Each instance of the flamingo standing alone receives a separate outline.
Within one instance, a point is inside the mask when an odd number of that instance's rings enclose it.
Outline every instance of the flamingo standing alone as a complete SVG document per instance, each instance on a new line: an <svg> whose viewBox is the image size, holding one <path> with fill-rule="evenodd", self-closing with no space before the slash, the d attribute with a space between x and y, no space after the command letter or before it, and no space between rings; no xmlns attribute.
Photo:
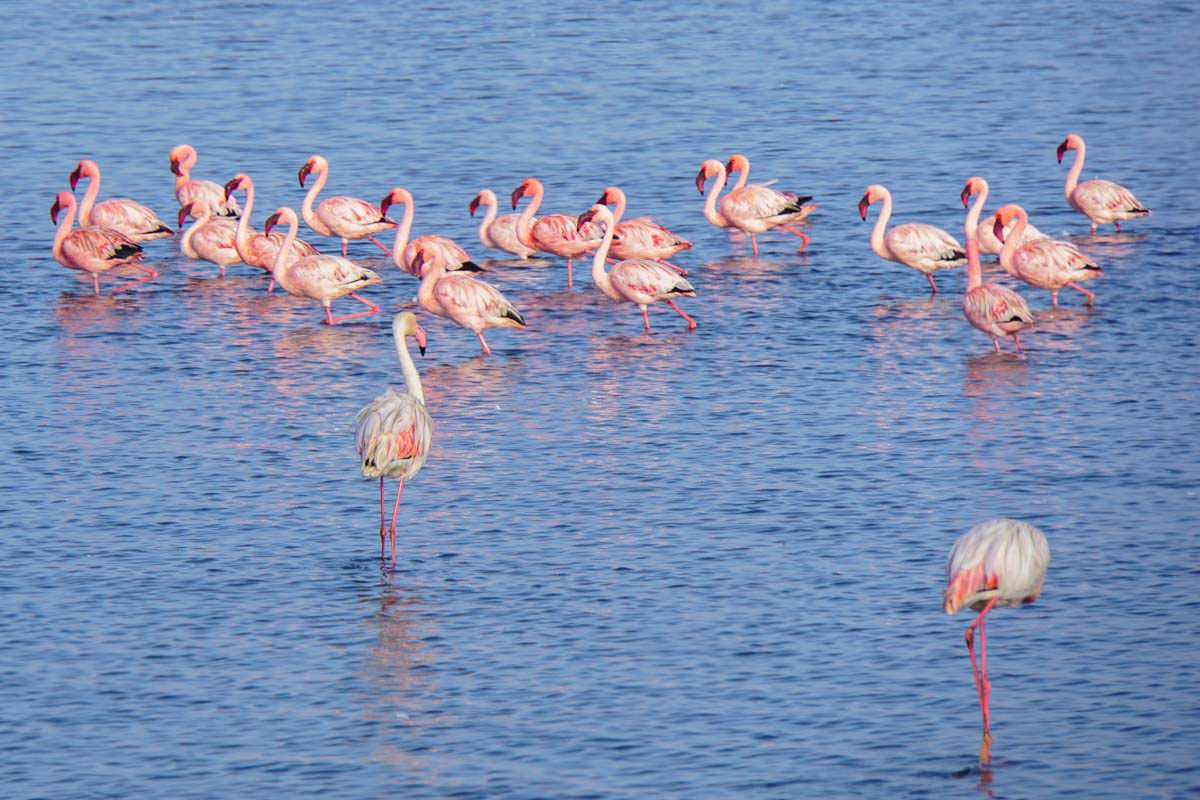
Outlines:
<svg viewBox="0 0 1200 800"><path fill-rule="evenodd" d="M174 232L159 219L153 210L129 198L112 198L96 203L100 188L101 176L99 166L93 161L84 158L69 175L71 190L75 190L79 181L84 178L89 179L89 185L79 206L80 227L96 226L116 231L123 234L135 242L170 237Z"/></svg>
<svg viewBox="0 0 1200 800"><path fill-rule="evenodd" d="M1063 193L1071 207L1088 217L1091 223L1091 234L1096 234L1099 225L1113 223L1117 231L1121 230L1120 221L1149 215L1151 211L1140 203L1130 190L1114 182L1101 179L1078 182L1083 168L1086 152L1085 142L1079 134L1069 133L1057 149L1057 159L1060 164L1067 150L1077 150L1077 155L1066 177Z"/></svg>
<svg viewBox="0 0 1200 800"><path fill-rule="evenodd" d="M640 307L646 333L650 332L648 306L655 302L664 302L686 320L689 332L697 327L696 321L676 305L674 298L684 296L696 297L696 290L690 283L675 272L656 261L641 259L620 260L609 272L605 271L606 258L612 243L615 228L613 214L606 206L597 204L580 216L579 226L595 220L603 229L603 239L593 258L592 277L597 287L607 296L614 300L634 303Z"/></svg>
<svg viewBox="0 0 1200 800"><path fill-rule="evenodd" d="M501 292L489 284L461 273L482 270L470 260L459 264L456 272L446 275L447 265L438 256L438 250L433 243L423 242L418 245L414 265L421 278L417 299L422 308L435 315L445 317L476 334L484 355L492 355L483 333L484 329L499 327L524 328L526 324L523 317Z"/></svg>
<svg viewBox="0 0 1200 800"><path fill-rule="evenodd" d="M100 295L99 277L101 273L122 265L131 266L145 273L147 277L124 284L113 289L114 294L158 277L156 270L139 263L143 253L141 246L125 235L110 229L94 227L72 230L76 209L75 195L65 191L58 194L50 210L51 221L58 225L52 248L52 252L56 260L65 267L88 272L92 275L95 294ZM59 214L65 207L66 213L60 223Z"/></svg>
<svg viewBox="0 0 1200 800"><path fill-rule="evenodd" d="M319 192L324 188L328 177L328 162L322 155L312 155L298 172L299 184L303 187L309 175L315 171L318 177L305 196L301 210L304 220L309 227L320 235L341 237L342 243L342 257L347 257L349 240L367 238L387 254L391 251L373 235L396 225L379 208L362 199L346 196L333 196L320 201L314 212L313 205Z"/></svg>
<svg viewBox="0 0 1200 800"><path fill-rule="evenodd" d="M573 288L573 261L600 246L601 234L597 229L579 226L577 217L561 214L551 214L543 216L527 228L518 227L525 245L566 259L568 291ZM512 206L514 210L523 196L532 196L522 220L527 214L531 218L544 197L544 186L538 179L529 177L513 191L511 198Z"/></svg>
<svg viewBox="0 0 1200 800"><path fill-rule="evenodd" d="M362 476L369 479L378 478L380 489L380 554L383 559L385 541L389 532L385 527L385 478L395 478L399 480L390 528L391 557L394 562L396 555L396 523L404 482L419 471L428 457L434 425L426 408L420 378L407 347L405 336L414 337L423 356L426 348L426 336L412 312L402 312L393 318L393 336L405 383L406 393L399 393L390 388L358 412L356 439Z"/></svg>
<svg viewBox="0 0 1200 800"><path fill-rule="evenodd" d="M892 211L892 199L890 193L883 185L869 185L857 206L862 220L866 220L868 207L873 203L882 201L883 206L872 232L870 242L872 250L881 258L898 262L922 272L927 278L933 294L938 292L932 273L937 270L954 268L966 264L966 254L962 245L944 230L924 223L906 223L898 225L884 233Z"/></svg>
<svg viewBox="0 0 1200 800"><path fill-rule="evenodd" d="M224 193L227 198L240 189L246 192L244 209L236 227L235 240L236 251L241 260L248 265L262 269L272 275L267 291L271 293L274 287L273 266L276 255L286 238L283 233L275 232L269 235L251 229L249 221L252 213L255 196L255 188L252 179L244 173L240 173L224 185ZM290 252L290 260L318 254L316 248L307 242L297 239L293 242Z"/></svg>
<svg viewBox="0 0 1200 800"><path fill-rule="evenodd" d="M380 308L355 292L382 281L379 275L342 257L320 254L289 261L288 256L297 235L298 219L294 210L283 206L265 221L264 234L270 235L272 228L281 221L289 225L289 231L282 246L278 249L273 267L274 280L289 294L320 301L325 309L324 324L332 325L355 318L374 315ZM335 318L331 315L331 301L347 295L368 306L368 310Z"/></svg>
<svg viewBox="0 0 1200 800"><path fill-rule="evenodd" d="M179 212L178 223L182 227L189 215L194 218L194 222L183 234L180 241L180 251L189 258L209 261L219 266L219 276L224 278L227 267L242 262L236 247L237 222L224 217L214 218L209 203L205 200L197 200L182 207Z"/></svg>
<svg viewBox="0 0 1200 800"><path fill-rule="evenodd" d="M604 191L597 202L604 205L616 205L613 213L615 224L614 237L609 259L618 260L637 258L657 261L686 276L686 270L671 263L666 260L679 252L692 248L693 244L672 232L648 217L624 220L623 215L626 208L626 196L622 190L610 185Z"/></svg>
<svg viewBox="0 0 1200 800"><path fill-rule="evenodd" d="M427 263L439 263L450 270L471 259L465 250L451 239L436 235L425 235L408 241L415 213L415 205L411 193L401 187L395 187L382 199L381 208L384 213L394 204L404 204L405 212L401 222L397 227L395 240L391 253L393 264L401 270L414 275L421 275L415 267L416 254L421 247L425 245Z"/></svg>
<svg viewBox="0 0 1200 800"><path fill-rule="evenodd" d="M976 232L980 227L979 218L987 198L988 187L986 181L974 175L967 182L961 194L962 203L967 206L972 195L976 196L975 204L971 205L964 223L964 234L966 238L967 270L967 287L962 302L963 312L969 323L991 337L995 352L1000 353L1000 336L1011 336L1019 352L1023 349L1018 335L1021 330L1034 323L1034 318L1023 298L1011 289L994 283L983 283Z"/></svg>
<svg viewBox="0 0 1200 800"><path fill-rule="evenodd" d="M995 234L1004 244L1000 257L1001 266L1011 275L1033 286L1051 291L1052 306L1058 308L1058 291L1065 287L1073 288L1085 295L1087 305L1093 305L1095 295L1077 284L1082 281L1093 279L1103 274L1100 268L1071 243L1059 240L1044 239L1020 244L1027 221L1026 211L1015 203L1001 207L994 217L993 227ZM1006 238L1005 228L1015 217L1017 221L1012 234Z"/></svg>
<svg viewBox="0 0 1200 800"><path fill-rule="evenodd" d="M736 228L751 235L753 254L758 257L757 235L777 227L799 237L802 242L799 251L803 251L810 240L808 235L792 226L801 222L815 209L815 205L804 205L813 197L780 192L766 186L750 185L732 190L720 199L719 212L717 206L718 197L727 180L727 167L713 158L702 163L695 181L697 189L705 198L705 217L714 225ZM716 178L706 194L705 185L710 178Z"/></svg>
<svg viewBox="0 0 1200 800"><path fill-rule="evenodd" d="M981 613L966 629L965 637L982 714L983 731L979 754L980 764L989 764L991 743L989 702L991 685L987 675L986 640L984 622L986 615L997 605L1016 607L1035 601L1039 595L1050 559L1049 547L1045 536L1038 528L1026 522L998 517L979 524L955 541L946 566L947 583L943 599L945 613L953 615L966 606ZM973 643L976 626L980 636L980 660L977 666Z"/></svg>
<svg viewBox="0 0 1200 800"><path fill-rule="evenodd" d="M521 259L527 259L535 253L534 249L523 242L520 233L523 224L522 220L526 213L497 216L498 208L498 199L491 189L483 189L470 201L469 212L473 217L480 205L486 206L487 210L479 228L479 239L485 247L503 250L516 256ZM529 227L532 223L532 212L529 216Z"/></svg>
<svg viewBox="0 0 1200 800"><path fill-rule="evenodd" d="M240 209L235 201L226 201L222 185L211 181L192 179L189 174L198 160L198 154L190 144L180 144L170 152L170 170L176 175L175 186L175 195L180 206L186 206L200 200L208 201L211 211L217 216L236 217L240 215Z"/></svg>

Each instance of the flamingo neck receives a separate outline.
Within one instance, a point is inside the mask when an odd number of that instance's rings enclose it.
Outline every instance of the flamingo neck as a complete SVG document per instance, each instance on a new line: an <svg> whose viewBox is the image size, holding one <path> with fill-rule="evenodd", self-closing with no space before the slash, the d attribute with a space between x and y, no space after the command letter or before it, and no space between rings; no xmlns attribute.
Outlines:
<svg viewBox="0 0 1200 800"><path fill-rule="evenodd" d="M493 239L490 234L490 228L497 216L498 210L498 202L494 196L490 197L485 196L484 201L487 207L484 217L480 224L479 231L479 239L484 246L490 248L495 248L496 246Z"/></svg>
<svg viewBox="0 0 1200 800"><path fill-rule="evenodd" d="M287 291L288 287L285 281L286 276L288 255L291 251L297 236L298 220L294 212L289 209L286 213L281 215L281 219L287 222L289 226L284 242L276 252L271 268L272 276L277 283ZM249 216L248 212L244 214L245 218Z"/></svg>
<svg viewBox="0 0 1200 800"><path fill-rule="evenodd" d="M615 226L622 217L626 209L626 197L623 191L617 191L617 199L613 213L614 220L613 225Z"/></svg>
<svg viewBox="0 0 1200 800"><path fill-rule="evenodd" d="M1027 215L1023 208L1017 205L1016 210L1017 221L1012 230L1007 233L999 258L1002 267L1011 275L1015 275L1014 268L1014 255L1023 238L1027 223Z"/></svg>
<svg viewBox="0 0 1200 800"><path fill-rule="evenodd" d="M592 267L592 276L594 284L607 296L617 301L623 298L614 290L609 274L605 269L606 260L613 238L616 222L616 218L607 221L602 242L595 252Z"/></svg>
<svg viewBox="0 0 1200 800"><path fill-rule="evenodd" d="M188 257L194 259L200 259L201 257L190 244L195 233L211 220L211 210L205 206L205 210L196 218L191 226L186 230L181 238L180 245L181 251Z"/></svg>
<svg viewBox="0 0 1200 800"><path fill-rule="evenodd" d="M542 201L544 194L544 187L539 180L534 187L534 192L531 199L519 216L516 227L518 239L525 246L533 250L538 250L537 245L533 242L531 233L533 224L533 218Z"/></svg>
<svg viewBox="0 0 1200 800"><path fill-rule="evenodd" d="M982 270L979 256L978 233L978 221L980 217L988 195L988 188L985 182L977 195L968 212L964 224L964 233L966 241L966 250L968 262L967 269L967 292L982 285Z"/></svg>
<svg viewBox="0 0 1200 800"><path fill-rule="evenodd" d="M406 337L397 324L394 328L394 342L404 378L408 394L424 405L425 401L422 384L417 370L408 349Z"/></svg>
<svg viewBox="0 0 1200 800"><path fill-rule="evenodd" d="M190 171L198 159L198 156L193 152L185 154L179 163L179 173L175 179L175 189L177 191L190 181Z"/></svg>
<svg viewBox="0 0 1200 800"><path fill-rule="evenodd" d="M52 249L53 256L61 263L68 263L64 260L63 251L63 245L72 228L76 209L73 196L71 202L67 205L57 228Z"/></svg>
<svg viewBox="0 0 1200 800"><path fill-rule="evenodd" d="M400 224L396 230L396 236L392 253L393 265L405 271L410 271L409 266L405 265L404 251L407 245L414 217L414 203L410 195L406 195L402 201L405 207L404 215Z"/></svg>
<svg viewBox="0 0 1200 800"><path fill-rule="evenodd" d="M706 193L704 211L705 218L711 224L718 227L728 227L731 225L726 218L717 208L718 196L726 184L727 175L723 165L722 165L713 183Z"/></svg>
<svg viewBox="0 0 1200 800"><path fill-rule="evenodd" d="M445 268L440 258L430 262L425 262L417 296L418 304L427 311L436 315L442 315L441 307L434 297L434 290L437 283L445 274Z"/></svg>
<svg viewBox="0 0 1200 800"><path fill-rule="evenodd" d="M1066 176L1064 187L1064 195L1069 202L1076 188L1083 169L1086 152L1086 147L1081 139L1078 146L1075 150L1076 154L1072 165Z"/></svg>
<svg viewBox="0 0 1200 800"><path fill-rule="evenodd" d="M89 184L79 208L79 217L81 227L90 225L91 211L99 193L100 185L100 176L98 168L93 175L89 175Z"/></svg>
<svg viewBox="0 0 1200 800"><path fill-rule="evenodd" d="M889 191L883 189L882 206L878 217L871 234L870 243L872 250L880 257L892 261L892 255L885 243L885 229L892 213L893 202Z"/></svg>
<svg viewBox="0 0 1200 800"><path fill-rule="evenodd" d="M738 179L731 188L730 191L735 191L742 188L747 184L750 170L750 166L748 160L747 160L743 169L739 171Z"/></svg>
<svg viewBox="0 0 1200 800"><path fill-rule="evenodd" d="M332 231L320 221L314 212L313 207L317 196L326 184L328 169L326 162L319 161L313 171L317 173L316 178L306 194L301 209L301 214L306 224L311 228L322 235L328 236L332 235Z"/></svg>
<svg viewBox="0 0 1200 800"><path fill-rule="evenodd" d="M239 256L245 263L250 264L250 241L251 241L249 220L252 212L255 193L253 182L247 181L245 188L245 199L243 211L237 225L235 237L235 248Z"/></svg>

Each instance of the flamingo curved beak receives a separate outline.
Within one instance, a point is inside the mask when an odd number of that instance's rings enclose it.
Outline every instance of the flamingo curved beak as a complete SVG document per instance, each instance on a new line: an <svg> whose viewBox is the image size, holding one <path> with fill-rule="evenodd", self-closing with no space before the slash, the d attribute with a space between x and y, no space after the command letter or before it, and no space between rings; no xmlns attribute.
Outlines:
<svg viewBox="0 0 1200 800"><path fill-rule="evenodd" d="M240 184L240 177L236 177L228 181L224 186L224 192L225 200L228 201L235 190L239 188Z"/></svg>
<svg viewBox="0 0 1200 800"><path fill-rule="evenodd" d="M703 166L696 175L695 184L699 193L703 195L704 193L704 187L708 177L707 171Z"/></svg>
<svg viewBox="0 0 1200 800"><path fill-rule="evenodd" d="M867 218L867 211L870 204L870 196L867 192L860 200L858 204L858 209L860 216L864 222Z"/></svg>
<svg viewBox="0 0 1200 800"><path fill-rule="evenodd" d="M1004 227L1004 223L1000 214L996 213L994 220L993 231L995 236L1002 244L1005 243Z"/></svg>
<svg viewBox="0 0 1200 800"><path fill-rule="evenodd" d="M170 166L171 172L177 176L182 176L180 161L173 156L170 160Z"/></svg>
<svg viewBox="0 0 1200 800"><path fill-rule="evenodd" d="M471 216L474 216L479 206L480 202L480 196L476 195L469 203L469 212Z"/></svg>
<svg viewBox="0 0 1200 800"><path fill-rule="evenodd" d="M307 178L312 170L312 162L306 162L300 169L298 173L298 178L300 186L304 186Z"/></svg>
<svg viewBox="0 0 1200 800"><path fill-rule="evenodd" d="M577 218L577 228L581 228L589 222L593 220L595 216L595 212L591 209L588 210L580 214Z"/></svg>
<svg viewBox="0 0 1200 800"><path fill-rule="evenodd" d="M178 215L178 224L180 227L184 226L185 222L192 212L193 206L191 203L180 208Z"/></svg>
<svg viewBox="0 0 1200 800"><path fill-rule="evenodd" d="M417 343L420 354L424 356L426 352L426 347L427 341L425 332L419 325L415 325L415 329L413 335Z"/></svg>
<svg viewBox="0 0 1200 800"><path fill-rule="evenodd" d="M276 213L268 217L264 224L264 234L269 234L278 223L280 219L280 215Z"/></svg>
<svg viewBox="0 0 1200 800"><path fill-rule="evenodd" d="M72 191L74 191L81 176L81 166L77 166L70 174L69 179Z"/></svg>
<svg viewBox="0 0 1200 800"><path fill-rule="evenodd" d="M512 192L511 199L511 205L514 210L517 208L519 200L523 197L526 189L526 184L523 183Z"/></svg>
<svg viewBox="0 0 1200 800"><path fill-rule="evenodd" d="M1065 153L1068 148L1068 140L1064 140L1057 148L1057 157L1058 163L1061 163L1063 159Z"/></svg>
<svg viewBox="0 0 1200 800"><path fill-rule="evenodd" d="M381 200L380 207L381 216L386 216L388 210L393 203L393 195L390 193Z"/></svg>
<svg viewBox="0 0 1200 800"><path fill-rule="evenodd" d="M50 210L50 216L53 223L57 224L57 218L62 208L57 196Z"/></svg>
<svg viewBox="0 0 1200 800"><path fill-rule="evenodd" d="M969 205L969 199L972 194L972 187L969 182L962 191L961 196L962 203L965 208Z"/></svg>

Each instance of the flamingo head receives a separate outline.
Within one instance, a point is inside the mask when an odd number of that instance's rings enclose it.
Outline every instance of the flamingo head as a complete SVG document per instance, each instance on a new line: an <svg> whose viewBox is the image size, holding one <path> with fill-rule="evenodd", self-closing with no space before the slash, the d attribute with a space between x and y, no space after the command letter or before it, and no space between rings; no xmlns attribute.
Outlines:
<svg viewBox="0 0 1200 800"><path fill-rule="evenodd" d="M732 173L737 172L742 173L749 169L749 161L745 155L738 153L731 156L726 166L727 173Z"/></svg>
<svg viewBox="0 0 1200 800"><path fill-rule="evenodd" d="M1060 164L1067 150L1079 149L1083 143L1081 137L1073 133L1069 133L1057 148L1057 159Z"/></svg>
<svg viewBox="0 0 1200 800"><path fill-rule="evenodd" d="M700 194L704 194L704 188L708 179L721 174L725 173L725 167L718 161L714 159L709 159L704 161L695 179L696 188Z"/></svg>
<svg viewBox="0 0 1200 800"><path fill-rule="evenodd" d="M316 167L316 155L308 159L302 166L298 172L298 178L301 188L305 185L306 180Z"/></svg>
<svg viewBox="0 0 1200 800"><path fill-rule="evenodd" d="M961 193L961 199L964 207L969 206L969 198L986 190L987 186L986 182L983 178L976 176L971 176L967 181Z"/></svg>
<svg viewBox="0 0 1200 800"><path fill-rule="evenodd" d="M516 210L519 200L524 196L535 193L540 183L536 178L530 177L524 180L517 188L513 190L511 197L511 204L513 209Z"/></svg>
<svg viewBox="0 0 1200 800"><path fill-rule="evenodd" d="M99 171L98 167L93 161L85 159L80 161L76 167L70 174L69 178L71 189L75 190L80 179L85 177L93 180Z"/></svg>
<svg viewBox="0 0 1200 800"><path fill-rule="evenodd" d="M421 355L425 355L426 347L426 334L417 321L416 315L412 312L401 312L394 317L393 324L393 333L397 340L410 335L416 340Z"/></svg>
<svg viewBox="0 0 1200 800"><path fill-rule="evenodd" d="M412 196L407 190L401 187L395 187L380 202L381 215L386 216L388 209L395 204L403 204L411 206L412 202Z"/></svg>
<svg viewBox="0 0 1200 800"><path fill-rule="evenodd" d="M189 216L193 216L193 212L198 211L199 201L183 205L179 210L177 219L178 225L182 227Z"/></svg>
<svg viewBox="0 0 1200 800"><path fill-rule="evenodd" d="M73 207L75 200L73 195L65 191L58 193L50 210L50 215L52 222L57 224L58 216L64 207Z"/></svg>
<svg viewBox="0 0 1200 800"><path fill-rule="evenodd" d="M170 151L170 164L172 173L178 176L183 176L198 159L198 155L193 147L187 144L180 144Z"/></svg>
<svg viewBox="0 0 1200 800"><path fill-rule="evenodd" d="M272 230L282 219L285 212L285 208L280 208L266 219L263 230L264 235L268 235Z"/></svg>
<svg viewBox="0 0 1200 800"><path fill-rule="evenodd" d="M867 210L870 205L882 199L879 185L872 185L867 187L864 194L858 204L858 208L861 219L865 221L867 217Z"/></svg>
<svg viewBox="0 0 1200 800"><path fill-rule="evenodd" d="M481 200L482 194L478 194L469 202L469 212L471 216L474 216L480 204Z"/></svg>
<svg viewBox="0 0 1200 800"><path fill-rule="evenodd" d="M600 204L596 204L589 209L578 216L577 221L577 228L581 229L586 225L593 222L607 226L611 225L613 218L611 210L604 205Z"/></svg>
<svg viewBox="0 0 1200 800"><path fill-rule="evenodd" d="M1009 204L1000 208L994 216L993 231L998 240L1002 243L1006 241L1004 233L1004 229L1015 217L1022 216L1024 213L1020 207L1014 204Z"/></svg>
<svg viewBox="0 0 1200 800"><path fill-rule="evenodd" d="M227 202L234 192L245 187L250 180L248 176L243 173L239 173L224 185L224 195Z"/></svg>

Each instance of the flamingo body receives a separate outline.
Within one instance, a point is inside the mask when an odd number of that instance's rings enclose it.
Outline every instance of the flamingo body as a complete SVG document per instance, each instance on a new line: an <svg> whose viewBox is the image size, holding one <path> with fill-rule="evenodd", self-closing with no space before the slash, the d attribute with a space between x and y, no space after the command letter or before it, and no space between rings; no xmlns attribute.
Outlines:
<svg viewBox="0 0 1200 800"><path fill-rule="evenodd" d="M55 259L66 268L88 272L92 275L95 295L100 295L99 276L110 269L124 265L132 266L147 274L146 278L125 284L113 290L114 294L132 286L157 277L157 272L140 264L143 253L141 246L125 235L113 230L95 227L72 230L76 209L75 196L67 192L60 192L50 210L51 219L58 225L52 249ZM64 208L66 212L60 222L59 216Z"/></svg>
<svg viewBox="0 0 1200 800"><path fill-rule="evenodd" d="M1084 140L1077 134L1072 133L1067 135L1056 151L1060 164L1066 150L1076 150L1077 155L1067 175L1064 186L1064 194L1071 207L1088 217L1091 223L1091 233L1096 234L1099 225L1112 223L1120 232L1120 221L1149 215L1151 211L1140 202L1129 189L1112 181L1097 179L1079 182L1085 160L1086 148Z"/></svg>
<svg viewBox="0 0 1200 800"><path fill-rule="evenodd" d="M255 196L255 188L252 179L244 173L239 173L224 186L225 196L231 196L236 190L241 189L246 193L244 210L238 222L235 233L235 246L237 254L244 263L271 273L279 250L285 245L286 236L276 230L268 234L253 230L250 225ZM289 263L300 258L319 254L314 246L297 238L291 244L285 260ZM273 291L275 281L273 277L268 287L268 292Z"/></svg>
<svg viewBox="0 0 1200 800"><path fill-rule="evenodd" d="M484 246L505 251L522 259L527 259L537 251L524 243L520 234L521 214L508 214L497 216L498 201L494 192L489 189L483 189L472 200L469 206L469 211L473 216L480 205L486 206L487 210L479 228L479 239Z"/></svg>
<svg viewBox="0 0 1200 800"><path fill-rule="evenodd" d="M489 284L458 272L446 274L446 266L440 261L424 262L428 247L423 245L418 251L416 262L422 278L417 300L426 311L449 319L474 333L480 341L482 352L489 356L491 352L483 334L484 330L497 327L524 328L526 324L524 318L499 290ZM478 266L468 261L458 266L465 271L478 271Z"/></svg>
<svg viewBox="0 0 1200 800"><path fill-rule="evenodd" d="M1035 287L1050 290L1053 308L1058 306L1058 292L1065 287L1071 287L1084 294L1088 305L1094 303L1094 294L1077 284L1100 276L1104 273L1095 263L1072 244L1061 240L1043 239L1018 245L1027 219L1025 210L1013 203L1001 208L994 218L993 228L998 238L1003 236L1002 227L1015 218L1017 222L1013 236L1005 240L1000 256L1001 267L1011 275Z"/></svg>
<svg viewBox="0 0 1200 800"><path fill-rule="evenodd" d="M718 211L718 198L727 181L727 167L712 158L702 164L696 179L697 190L705 195L705 184L709 178L716 178L706 195L705 216L714 225L736 228L751 235L753 254L758 256L757 235L778 227L801 238L801 252L809 241L808 235L790 226L803 222L817 206L806 203L813 197L778 191L763 185L740 185L719 199ZM748 174L748 163L742 175Z"/></svg>
<svg viewBox="0 0 1200 800"><path fill-rule="evenodd" d="M209 261L219 266L219 275L223 278L227 267L241 262L241 258L237 250L236 243L238 224L229 218L214 218L209 204L202 200L180 208L178 223L182 226L189 215L193 217L195 221L184 233L180 241L180 251L189 258Z"/></svg>
<svg viewBox="0 0 1200 800"><path fill-rule="evenodd" d="M391 253L393 264L404 272L415 275L421 274L417 266L417 256L420 251L424 253L425 265L438 264L449 270L455 269L460 265L470 261L470 256L463 248L449 238L437 235L425 235L408 240L415 213L415 203L410 192L402 187L395 187L382 199L380 207L385 214L393 204L402 204L405 208L404 215L396 230L396 236Z"/></svg>
<svg viewBox="0 0 1200 800"><path fill-rule="evenodd" d="M541 181L531 177L526 179L512 194L512 204L515 209L520 199L527 194L533 196L523 215L518 227L523 242L528 246L564 258L567 266L568 290L573 286L573 260L594 250L599 246L602 237L600 231L593 226L580 226L577 218L561 214L546 215L532 222L532 212L539 207L544 194L544 187Z"/></svg>
<svg viewBox="0 0 1200 800"><path fill-rule="evenodd" d="M172 172L176 175L175 188L175 195L181 208L201 202L207 203L214 216L238 217L241 212L236 200L227 200L222 185L211 181L191 179L191 170L198 161L198 155L195 149L187 144L181 144L170 152L170 163Z"/></svg>
<svg viewBox="0 0 1200 800"><path fill-rule="evenodd" d="M924 274L929 282L933 294L938 290L932 274L938 270L954 268L966 264L966 254L961 244L944 230L924 223L903 223L885 231L892 209L892 199L889 191L881 185L868 186L858 205L861 218L866 219L868 206L876 202L882 202L882 208L871 235L871 248L879 257L906 265Z"/></svg>
<svg viewBox="0 0 1200 800"><path fill-rule="evenodd" d="M95 198L99 195L101 177L99 166L93 161L85 159L79 162L69 177L72 190L76 189L78 181L82 178L89 179L89 186L79 207L79 216L81 228L93 226L117 231L135 242L170 237L174 232L163 223L151 209L129 198L111 198L97 203Z"/></svg>
<svg viewBox="0 0 1200 800"><path fill-rule="evenodd" d="M370 240L386 253L390 254L387 248L375 238L375 234L395 226L395 222L387 218L381 209L365 200L348 196L335 196L324 199L314 208L316 197L325 186L328 176L328 162L323 156L314 155L307 160L298 173L299 181L302 188L311 173L316 172L318 177L305 196L302 207L302 215L307 225L320 235L340 237L342 241L342 257L347 255L348 241L366 238Z"/></svg>
<svg viewBox="0 0 1200 800"><path fill-rule="evenodd" d="M613 216L616 221L613 241L610 251L610 257L622 260L639 258L657 261L665 261L680 252L692 248L693 244L674 233L648 216L625 220L623 216L626 206L626 196L620 188L610 186L605 189L598 202L605 205L616 204Z"/></svg>

